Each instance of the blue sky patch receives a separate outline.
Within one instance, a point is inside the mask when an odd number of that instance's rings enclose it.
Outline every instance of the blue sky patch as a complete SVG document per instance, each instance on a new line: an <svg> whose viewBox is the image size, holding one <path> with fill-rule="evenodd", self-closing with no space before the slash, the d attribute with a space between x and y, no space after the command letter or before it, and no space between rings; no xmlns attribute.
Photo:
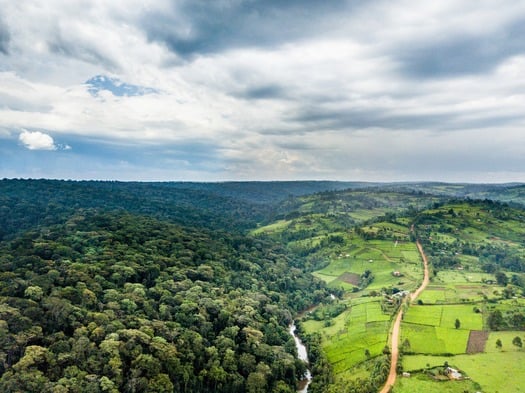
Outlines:
<svg viewBox="0 0 525 393"><path fill-rule="evenodd" d="M102 75L98 75L91 78L85 82L88 87L88 91L94 96L97 96L100 91L105 90L111 92L114 96L121 97L140 96L157 93L157 90L147 87L125 83L118 79Z"/></svg>

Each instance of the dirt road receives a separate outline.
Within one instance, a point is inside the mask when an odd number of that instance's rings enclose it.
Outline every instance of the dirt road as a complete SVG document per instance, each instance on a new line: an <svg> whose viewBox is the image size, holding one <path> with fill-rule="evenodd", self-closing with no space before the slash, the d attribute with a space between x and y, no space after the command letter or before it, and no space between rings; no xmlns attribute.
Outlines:
<svg viewBox="0 0 525 393"><path fill-rule="evenodd" d="M418 239L416 243L416 244L420 254L423 260L424 266L424 276L423 281L421 285L411 296L411 300L412 302L416 300L417 298L422 292L425 289L429 282L429 276L428 261L423 249Z"/></svg>
<svg viewBox="0 0 525 393"><path fill-rule="evenodd" d="M379 393L388 393L395 383L397 375L397 365L399 354L398 350L399 346L400 326L403 313L403 306L401 305L397 315L392 329L391 344L391 365L389 375L385 384ZM423 260L424 268L424 277L421 285L414 293L410 295L410 300L414 302L424 289L425 289L429 282L428 260L418 239L416 244Z"/></svg>

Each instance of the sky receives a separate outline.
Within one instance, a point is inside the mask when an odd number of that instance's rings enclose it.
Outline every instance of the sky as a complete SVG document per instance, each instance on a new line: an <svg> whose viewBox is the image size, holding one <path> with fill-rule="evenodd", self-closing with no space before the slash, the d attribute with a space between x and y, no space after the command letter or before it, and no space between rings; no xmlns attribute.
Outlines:
<svg viewBox="0 0 525 393"><path fill-rule="evenodd" d="M525 182L525 2L521 0L451 0L429 1L397 0L300 0L0 0L0 178L40 178L160 181L291 180L316 179L378 181Z"/></svg>

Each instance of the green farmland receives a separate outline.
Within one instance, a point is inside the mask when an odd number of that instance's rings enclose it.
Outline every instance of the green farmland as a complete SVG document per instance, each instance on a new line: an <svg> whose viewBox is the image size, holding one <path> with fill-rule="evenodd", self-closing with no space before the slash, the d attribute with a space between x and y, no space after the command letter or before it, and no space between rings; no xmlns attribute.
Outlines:
<svg viewBox="0 0 525 393"><path fill-rule="evenodd" d="M418 210L412 204L412 213L404 217L400 206L390 210L380 204L390 200L395 204L398 196L388 193L377 196L376 207L362 209L366 204L359 193L346 194L338 193L339 199L316 200L315 195L298 201L298 213L255 231L256 236L266 235L284 241L289 249L304 256L307 268L339 298L331 303L325 301L309 314L304 315L301 324L304 333L317 335L322 351L331 367L333 382L326 392L353 391L378 391L384 380L392 318L398 308L403 306L404 314L400 329L400 349L403 354L401 364L403 370L411 372L411 378L398 378L392 392L520 392L508 388L518 380L508 381L510 374L524 372L519 364L509 365L504 383L497 376L482 377L482 371L491 355L495 355L507 367L506 361L518 362L525 351L516 344L516 335L525 343L525 249L525 212L488 202L457 202L441 204L434 201L431 208ZM415 243L417 237L420 241L430 262L430 283L417 299L409 305L403 291L411 292L420 285L423 277L422 260ZM443 382L432 379L425 370L432 367L443 370L444 361L464 372L470 379L450 382L442 375ZM355 209L350 203L358 201Z"/></svg>
<svg viewBox="0 0 525 393"><path fill-rule="evenodd" d="M351 282L345 281L345 273L352 273L360 275L369 269L374 275L374 279L366 289L371 290L379 290L384 287L396 286L402 289L413 288L422 277L422 269L419 255L414 244L405 242L397 242L389 240L380 240L366 241L356 236L350 238L351 246L334 256L327 267L314 273L314 275L320 278L333 287L341 286L346 289ZM397 270L403 275L397 278L392 273Z"/></svg>
<svg viewBox="0 0 525 393"><path fill-rule="evenodd" d="M356 299L355 304L350 303L348 309L332 320L330 326L325 326L324 322L312 320L303 321L303 328L308 332L317 332L321 333L324 348L328 358L333 365L336 374L343 373L370 357L379 355L387 342L387 337L390 324L390 316L382 312L379 298ZM369 356L364 353L369 350Z"/></svg>
<svg viewBox="0 0 525 393"><path fill-rule="evenodd" d="M459 355L452 357L413 355L403 357L403 369L408 372L412 372L411 378L400 378L393 389L394 393L415 391L434 392L472 392L479 391L485 393L525 392L525 384L521 378L525 372L525 351L513 351L512 352L486 353L471 355ZM437 382L431 380L423 374L412 374L416 371L419 371L434 367L443 365L445 362L465 373L472 381L459 381ZM462 390L450 390L460 386ZM424 385L425 390L417 390ZM470 385L473 381L476 385Z"/></svg>

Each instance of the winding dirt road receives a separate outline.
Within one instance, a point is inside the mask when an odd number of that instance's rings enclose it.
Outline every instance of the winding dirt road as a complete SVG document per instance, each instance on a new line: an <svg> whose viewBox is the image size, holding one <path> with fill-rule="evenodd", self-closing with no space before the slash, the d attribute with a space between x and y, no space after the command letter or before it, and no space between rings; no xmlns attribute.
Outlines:
<svg viewBox="0 0 525 393"><path fill-rule="evenodd" d="M400 328L403 312L403 307L401 304L392 329L391 342L391 365L389 375L385 384L379 393L388 393L395 383L397 375L397 365L399 354L399 344ZM410 297L411 302L415 301L428 284L429 280L428 260L418 239L416 243L418 249L423 260L424 268L424 277L421 285Z"/></svg>

